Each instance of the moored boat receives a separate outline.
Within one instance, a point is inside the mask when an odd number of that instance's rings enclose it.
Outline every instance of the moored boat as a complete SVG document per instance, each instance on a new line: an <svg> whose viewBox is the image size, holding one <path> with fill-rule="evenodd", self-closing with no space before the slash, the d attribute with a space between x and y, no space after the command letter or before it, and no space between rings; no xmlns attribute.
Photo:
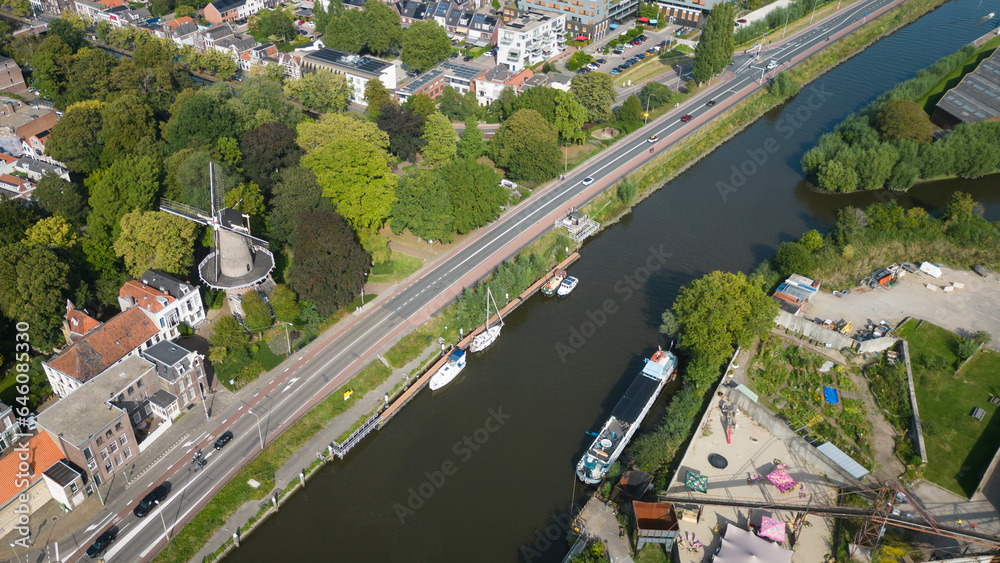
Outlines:
<svg viewBox="0 0 1000 563"><path fill-rule="evenodd" d="M481 351L493 343L498 337L503 326L503 321L491 292L488 287L485 329L474 337L470 344L470 352L477 352ZM494 309L497 311L498 320L498 324L491 326L489 322L490 316L490 304L492 301Z"/></svg>
<svg viewBox="0 0 1000 563"><path fill-rule="evenodd" d="M436 390L442 388L453 380L463 370L466 365L466 355L465 351L458 349L454 349L451 354L448 360L431 378L429 382L429 386L431 390Z"/></svg>
<svg viewBox="0 0 1000 563"><path fill-rule="evenodd" d="M547 296L551 296L555 294L566 277L567 274L565 270L557 270L544 286L540 289L542 293Z"/></svg>
<svg viewBox="0 0 1000 563"><path fill-rule="evenodd" d="M562 282L559 287L557 291L557 295L561 297L569 295L575 288L579 282L578 278L571 276L567 276Z"/></svg>

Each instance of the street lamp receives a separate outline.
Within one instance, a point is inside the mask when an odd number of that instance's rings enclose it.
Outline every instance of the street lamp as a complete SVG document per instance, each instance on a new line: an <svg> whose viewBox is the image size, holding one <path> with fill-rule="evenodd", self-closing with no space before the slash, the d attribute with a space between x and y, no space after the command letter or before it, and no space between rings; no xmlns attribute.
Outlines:
<svg viewBox="0 0 1000 563"><path fill-rule="evenodd" d="M16 552L15 545L14 543L11 543L10 546L14 552L17 559L19 563L21 563L21 561L19 556Z"/></svg>
<svg viewBox="0 0 1000 563"><path fill-rule="evenodd" d="M787 25L790 14L790 10L786 10L786 21L783 29L782 38L784 38L786 30L787 30Z"/></svg>
<svg viewBox="0 0 1000 563"><path fill-rule="evenodd" d="M260 425L260 420L258 415L251 410L253 409L248 409L248 413L254 415L257 421L257 426L262 452L264 448L264 441L261 430Z"/></svg>
<svg viewBox="0 0 1000 563"><path fill-rule="evenodd" d="M160 509L159 514L161 518L161 522L163 525L165 536L169 541L170 537L165 521L162 510ZM160 500L154 500L154 504L158 507L160 504Z"/></svg>

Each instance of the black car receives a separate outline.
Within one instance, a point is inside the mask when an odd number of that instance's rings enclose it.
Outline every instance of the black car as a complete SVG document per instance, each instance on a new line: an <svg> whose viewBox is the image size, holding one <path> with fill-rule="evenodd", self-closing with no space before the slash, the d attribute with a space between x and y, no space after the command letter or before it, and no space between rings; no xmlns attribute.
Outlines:
<svg viewBox="0 0 1000 563"><path fill-rule="evenodd" d="M472 60L473 60L474 57L471 55L466 55L463 59L464 62L468 62Z"/></svg>
<svg viewBox="0 0 1000 563"><path fill-rule="evenodd" d="M706 103L706 106L711 107L715 105L716 104L715 100L711 100Z"/></svg>
<svg viewBox="0 0 1000 563"><path fill-rule="evenodd" d="M117 526L113 526L99 536L90 547L86 550L86 556L90 558L96 558L116 539L119 530Z"/></svg>
<svg viewBox="0 0 1000 563"><path fill-rule="evenodd" d="M450 57L453 58L457 58L459 55L459 53L457 52L452 52Z"/></svg>
<svg viewBox="0 0 1000 563"><path fill-rule="evenodd" d="M133 512L136 517L142 518L149 514L155 506L165 499L169 490L165 484L161 484L143 498Z"/></svg>
<svg viewBox="0 0 1000 563"><path fill-rule="evenodd" d="M607 63L607 60L602 58L598 59L596 61L599 65L603 65Z"/></svg>
<svg viewBox="0 0 1000 563"><path fill-rule="evenodd" d="M227 430L218 438L214 444L214 449L219 450L232 440L234 436L232 432Z"/></svg>

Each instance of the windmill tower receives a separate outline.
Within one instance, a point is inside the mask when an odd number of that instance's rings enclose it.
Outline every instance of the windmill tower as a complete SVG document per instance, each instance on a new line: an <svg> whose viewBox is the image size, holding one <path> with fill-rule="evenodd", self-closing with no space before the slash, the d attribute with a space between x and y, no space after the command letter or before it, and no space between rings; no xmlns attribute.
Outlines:
<svg viewBox="0 0 1000 563"><path fill-rule="evenodd" d="M161 199L160 210L213 228L213 251L198 265L199 277L210 287L228 292L252 287L270 280L270 273L274 267L274 258L268 249L268 242L250 235L249 217L236 209L223 206L224 196L221 181L217 181L215 164L210 162L210 213L182 203Z"/></svg>

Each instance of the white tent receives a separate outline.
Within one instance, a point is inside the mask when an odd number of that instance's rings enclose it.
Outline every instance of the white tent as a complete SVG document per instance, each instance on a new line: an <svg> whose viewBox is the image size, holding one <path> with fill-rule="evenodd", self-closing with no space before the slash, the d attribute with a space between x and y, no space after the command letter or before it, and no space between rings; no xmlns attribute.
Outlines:
<svg viewBox="0 0 1000 563"><path fill-rule="evenodd" d="M942 274L941 269L937 266L925 261L921 265L919 270L923 272L936 278L941 278Z"/></svg>
<svg viewBox="0 0 1000 563"><path fill-rule="evenodd" d="M782 548L776 544L761 538L750 532L731 524L726 527L721 547L717 555L713 559L714 563L791 563L793 551Z"/></svg>

